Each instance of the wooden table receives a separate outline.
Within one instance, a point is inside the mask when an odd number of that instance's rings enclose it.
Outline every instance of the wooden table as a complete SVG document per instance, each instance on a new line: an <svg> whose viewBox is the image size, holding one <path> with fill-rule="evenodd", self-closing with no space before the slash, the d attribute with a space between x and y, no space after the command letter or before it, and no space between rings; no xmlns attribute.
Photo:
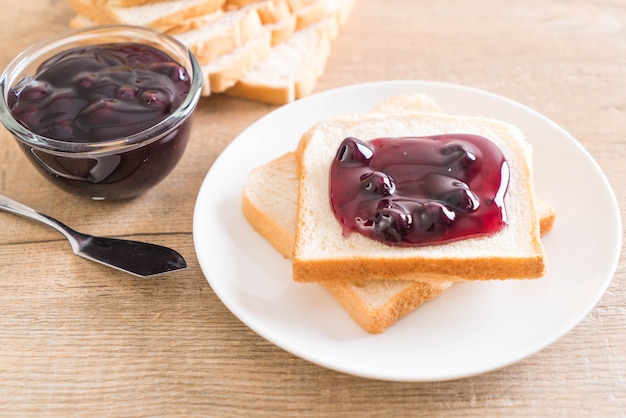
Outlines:
<svg viewBox="0 0 626 418"><path fill-rule="evenodd" d="M245 327L217 298L198 267L192 240L192 213L200 183L223 148L249 125L275 107L221 96L204 98L198 107L191 145L174 173L155 189L139 199L126 203L89 202L60 193L34 171L4 128L0 132L0 191L87 232L158 242L179 249L190 263L189 270L154 280L135 279L71 255L69 247L55 231L8 214L0 213L0 416L381 416L624 416L626 409L626 265L623 253L613 281L593 311L568 334L549 347L523 361L492 373L455 381L432 383L391 383L358 378L322 368L283 351ZM436 80L474 86L512 98L543 113L573 134L596 159L614 188L621 207L626 207L626 8L621 0L431 1L361 0L335 43L326 70L316 87L316 92L353 83L392 79ZM66 29L72 12L63 0L0 1L0 67L4 67L17 53L35 41ZM593 204L580 195L581 205Z"/></svg>

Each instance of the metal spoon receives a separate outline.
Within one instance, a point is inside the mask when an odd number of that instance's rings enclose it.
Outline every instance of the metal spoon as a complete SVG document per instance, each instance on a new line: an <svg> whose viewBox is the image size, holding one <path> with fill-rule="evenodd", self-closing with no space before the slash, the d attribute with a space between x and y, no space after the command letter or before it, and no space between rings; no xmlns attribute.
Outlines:
<svg viewBox="0 0 626 418"><path fill-rule="evenodd" d="M187 267L185 260L179 253L169 248L157 245L135 241L110 238L96 237L80 233L74 230L57 220L41 213L29 207L0 194L0 209L41 222L57 230L68 239L74 253L82 257L137 276L146 277L183 269Z"/></svg>

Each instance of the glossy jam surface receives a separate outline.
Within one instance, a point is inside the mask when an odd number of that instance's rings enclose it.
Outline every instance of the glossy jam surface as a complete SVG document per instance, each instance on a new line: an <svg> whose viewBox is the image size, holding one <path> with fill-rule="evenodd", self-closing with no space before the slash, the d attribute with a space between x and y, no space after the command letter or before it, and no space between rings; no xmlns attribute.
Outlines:
<svg viewBox="0 0 626 418"><path fill-rule="evenodd" d="M118 43L75 48L58 54L42 63L34 76L25 78L9 91L8 104L13 117L33 132L48 138L72 142L96 142L119 138L140 132L164 119L180 106L190 89L190 79L185 69L162 51L146 45L130 43Z"/></svg>
<svg viewBox="0 0 626 418"><path fill-rule="evenodd" d="M509 180L508 164L499 148L489 140L481 136L465 134L448 134L424 137L378 138L367 142L350 137L343 140L331 165L329 186L331 208L346 234L354 232L391 245L404 246L419 246L445 243L461 239L492 234L501 230L506 224L504 198Z"/></svg>
<svg viewBox="0 0 626 418"><path fill-rule="evenodd" d="M190 77L185 68L165 53L153 47L135 43L114 43L93 45L64 51L48 59L40 65L35 74L25 77L9 91L7 103L14 118L31 131L45 137L70 143L96 143L123 138L146 130L163 121L160 127L146 136L147 142L134 149L87 157L73 154L70 145L67 152L52 152L20 142L24 152L30 156L36 167L58 186L67 191L95 199L122 199L135 197L162 180L178 162L188 142L189 121L167 119L183 102L190 91Z"/></svg>

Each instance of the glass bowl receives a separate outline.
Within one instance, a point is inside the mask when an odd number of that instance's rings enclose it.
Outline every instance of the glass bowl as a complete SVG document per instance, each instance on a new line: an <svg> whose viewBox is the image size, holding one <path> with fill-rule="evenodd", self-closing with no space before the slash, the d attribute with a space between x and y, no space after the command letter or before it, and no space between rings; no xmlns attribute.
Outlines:
<svg viewBox="0 0 626 418"><path fill-rule="evenodd" d="M181 43L169 36L151 29L123 25L119 26L100 26L70 31L35 44L18 55L7 67L0 78L0 121L8 129L32 164L49 180L61 189L74 194L96 200L110 199L115 200L135 198L161 182L174 168L182 156L189 140L191 117L200 97L202 82L201 68L192 53ZM109 127L118 130L110 131L108 138L87 136L80 139L56 138L52 135L33 132L24 121L18 121L12 112L15 108L16 93L12 90L20 88L22 80L34 76L44 61L74 48L89 48L95 45L129 43L156 48L164 53L187 71L189 87L187 95L180 95L176 108L168 107L164 117L151 125L133 129L132 125L112 123ZM72 71L77 67L73 64L61 68L56 72ZM69 123L76 125L79 118L68 117ZM103 100L115 101L120 97ZM132 111L127 115L135 117Z"/></svg>

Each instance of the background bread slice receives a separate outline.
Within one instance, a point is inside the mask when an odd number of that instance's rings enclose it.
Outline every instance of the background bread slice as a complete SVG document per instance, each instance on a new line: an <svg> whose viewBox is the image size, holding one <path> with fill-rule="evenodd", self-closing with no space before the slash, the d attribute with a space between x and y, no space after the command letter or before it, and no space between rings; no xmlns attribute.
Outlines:
<svg viewBox="0 0 626 418"><path fill-rule="evenodd" d="M259 3L259 0L225 0L223 7L227 10L231 9L235 9L247 6L251 4L258 3Z"/></svg>
<svg viewBox="0 0 626 418"><path fill-rule="evenodd" d="M204 95L223 92L234 85L263 58L268 54L271 49L271 33L265 29L259 36L249 41L232 51L210 62L209 64L202 66L202 70L204 78L202 93Z"/></svg>
<svg viewBox="0 0 626 418"><path fill-rule="evenodd" d="M355 4L355 0L318 0L313 2L298 4L292 17L297 17L297 22L288 22L297 25L296 30L291 36L283 40L280 34L274 33L272 50L257 66L238 81L227 93L233 96L275 104L285 104L308 95L313 91L318 79L323 74L330 53L332 40L337 36L340 27L346 19Z"/></svg>
<svg viewBox="0 0 626 418"><path fill-rule="evenodd" d="M292 12L296 12L309 6L316 2L318 0L287 0L287 2Z"/></svg>
<svg viewBox="0 0 626 418"><path fill-rule="evenodd" d="M207 25L218 19L223 14L222 10L217 10L215 12L181 20L177 22L162 28L154 27L152 29L160 30L174 36L177 34L184 33ZM70 28L77 29L102 24L104 23L99 23L92 20L88 17L83 15L76 15L70 19Z"/></svg>
<svg viewBox="0 0 626 418"><path fill-rule="evenodd" d="M198 28L191 29L173 36L184 44L194 53L201 65L207 65L222 56L240 47L249 41L263 35L263 25L255 7L245 7L240 9L225 12L221 12L217 18Z"/></svg>
<svg viewBox="0 0 626 418"><path fill-rule="evenodd" d="M118 7L105 3L92 0L69 0L70 5L76 14L97 24L122 24L148 27L170 33L176 33L186 30L191 27L198 27L191 22L201 17L209 15L221 9L224 0L172 0L147 3L139 6L123 7ZM197 24L204 22L200 20Z"/></svg>
<svg viewBox="0 0 626 418"><path fill-rule="evenodd" d="M272 32L272 45L276 45L288 39L296 30L296 26L297 20L295 15L291 13L291 11L286 0L272 0L264 2L258 3L257 11L264 26Z"/></svg>
<svg viewBox="0 0 626 418"><path fill-rule="evenodd" d="M301 177L299 197L298 222L293 263L294 281L355 280L365 277L375 277L393 279L419 276L421 280L479 280L542 277L545 269L544 251L539 236L539 225L535 209L530 147L519 130L510 124L489 119L430 113L417 113L401 112L390 118L388 114L380 113L345 115L320 122L304 135L300 163ZM416 136L460 132L478 134L491 139L503 152L511 168L510 184L505 199L510 224L498 233L487 237L467 239L448 244L408 248L393 247L355 234L343 237L341 228L328 206L328 168L340 141L348 135L366 139L384 136Z"/></svg>
<svg viewBox="0 0 626 418"><path fill-rule="evenodd" d="M144 5L149 3L153 3L165 1L172 1L170 0L100 0L100 2L110 7L131 7ZM179 1L186 1L184 0L176 0Z"/></svg>
<svg viewBox="0 0 626 418"><path fill-rule="evenodd" d="M288 17L278 22L274 23L269 23L264 25L267 29L271 31L272 35L272 44L273 46L277 45L286 40L296 31L296 21L295 16L291 15Z"/></svg>
<svg viewBox="0 0 626 418"><path fill-rule="evenodd" d="M240 78L226 93L233 96L276 104L284 104L309 94L313 89L318 78L323 73L331 46L330 33L334 26L334 21L329 19L296 32L283 42L273 47L263 59L258 62L256 66Z"/></svg>
<svg viewBox="0 0 626 418"><path fill-rule="evenodd" d="M334 13L335 0L318 0L302 7L294 12L297 18L296 31L318 22Z"/></svg>
<svg viewBox="0 0 626 418"><path fill-rule="evenodd" d="M292 14L290 9L286 0L266 0L268 1L257 2L257 9L260 17L263 24L273 24L284 21L284 20L289 18Z"/></svg>

